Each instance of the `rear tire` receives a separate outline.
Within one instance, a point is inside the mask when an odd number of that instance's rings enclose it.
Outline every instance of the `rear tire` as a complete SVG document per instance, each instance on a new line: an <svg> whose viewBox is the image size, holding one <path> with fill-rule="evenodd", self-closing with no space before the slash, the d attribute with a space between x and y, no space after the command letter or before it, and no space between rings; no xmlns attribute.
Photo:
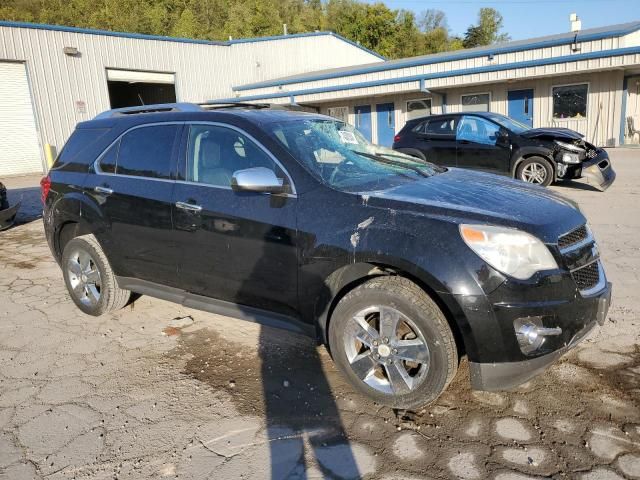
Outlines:
<svg viewBox="0 0 640 480"><path fill-rule="evenodd" d="M346 294L337 305L331 317L329 327L329 345L334 361L350 383L358 390L379 403L393 408L414 409L435 401L454 378L458 365L458 354L453 334L444 315L433 300L418 286L406 278L395 276L382 276L369 280Z"/></svg>
<svg viewBox="0 0 640 480"><path fill-rule="evenodd" d="M115 276L101 247L93 235L89 234L70 239L64 247L61 264L65 283L73 302L86 314L96 316L123 308L128 302L131 297L131 292L120 288L117 283Z"/></svg>
<svg viewBox="0 0 640 480"><path fill-rule="evenodd" d="M539 157L531 157L524 160L518 165L516 173L516 178L526 182L543 186L548 186L554 181L554 170L550 163L545 158Z"/></svg>

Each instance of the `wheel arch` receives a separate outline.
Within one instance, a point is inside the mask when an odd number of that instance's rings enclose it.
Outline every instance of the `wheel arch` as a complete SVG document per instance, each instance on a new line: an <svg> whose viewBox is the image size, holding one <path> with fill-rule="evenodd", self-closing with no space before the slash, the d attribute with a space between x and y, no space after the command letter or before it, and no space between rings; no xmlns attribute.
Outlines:
<svg viewBox="0 0 640 480"><path fill-rule="evenodd" d="M370 279L380 276L401 276L411 281L420 287L437 305L443 313L455 338L460 357L466 352L466 341L463 333L464 327L459 322L460 316L454 311L457 309L455 304L451 302L448 295L441 295L445 288L434 277L423 271L419 272L412 272L405 268L385 262L372 261L358 263L342 266L330 274L324 282L332 298L317 300L316 309L318 322L317 327L317 340L328 347L328 332L332 314L340 300L349 292Z"/></svg>
<svg viewBox="0 0 640 480"><path fill-rule="evenodd" d="M544 152L536 151L528 151L530 152L525 152L520 155L515 162L513 162L511 173L512 178L516 178L516 173L519 166L522 162L530 158L535 157L539 157L547 161L552 171L555 179L557 175L555 162L550 154Z"/></svg>

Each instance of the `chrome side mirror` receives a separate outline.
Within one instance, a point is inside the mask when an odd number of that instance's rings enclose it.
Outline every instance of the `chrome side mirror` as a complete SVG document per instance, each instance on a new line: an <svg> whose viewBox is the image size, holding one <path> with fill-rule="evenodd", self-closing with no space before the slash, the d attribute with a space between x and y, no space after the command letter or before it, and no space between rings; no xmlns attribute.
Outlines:
<svg viewBox="0 0 640 480"><path fill-rule="evenodd" d="M231 188L236 191L247 191L273 193L284 193L285 189L282 179L278 179L276 175L271 169L264 167L255 167L250 169L239 170L233 173L231 181Z"/></svg>

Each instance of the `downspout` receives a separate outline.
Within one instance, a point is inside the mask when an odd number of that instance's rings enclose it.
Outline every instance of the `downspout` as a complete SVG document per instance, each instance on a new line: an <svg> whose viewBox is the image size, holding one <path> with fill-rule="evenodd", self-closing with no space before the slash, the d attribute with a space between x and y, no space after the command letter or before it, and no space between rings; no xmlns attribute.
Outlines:
<svg viewBox="0 0 640 480"><path fill-rule="evenodd" d="M627 104L628 88L628 77L626 75L623 79L622 104L621 107L621 119L619 141L619 146L623 146L625 142L626 115Z"/></svg>

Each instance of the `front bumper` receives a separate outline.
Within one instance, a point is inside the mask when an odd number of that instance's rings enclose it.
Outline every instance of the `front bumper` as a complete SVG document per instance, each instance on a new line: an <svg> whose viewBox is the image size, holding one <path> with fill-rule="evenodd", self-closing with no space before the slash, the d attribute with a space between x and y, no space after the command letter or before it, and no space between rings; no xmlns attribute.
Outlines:
<svg viewBox="0 0 640 480"><path fill-rule="evenodd" d="M611 284L607 283L606 288L596 295L585 300L589 303L589 318L585 320L584 326L573 334L569 341L555 350L538 357L518 361L504 362L479 363L470 361L470 377L472 389L489 391L510 389L524 383L542 372L563 355L574 347L598 324L603 325L607 315L611 300Z"/></svg>
<svg viewBox="0 0 640 480"><path fill-rule="evenodd" d="M614 181L616 177L615 171L613 169L609 158L606 152L603 152L595 158L591 160L583 162L582 167L582 177L586 179L588 184L593 186L602 191L606 190Z"/></svg>
<svg viewBox="0 0 640 480"><path fill-rule="evenodd" d="M13 206L0 211L0 230L3 230L13 225L15 218L20 207L20 201Z"/></svg>

